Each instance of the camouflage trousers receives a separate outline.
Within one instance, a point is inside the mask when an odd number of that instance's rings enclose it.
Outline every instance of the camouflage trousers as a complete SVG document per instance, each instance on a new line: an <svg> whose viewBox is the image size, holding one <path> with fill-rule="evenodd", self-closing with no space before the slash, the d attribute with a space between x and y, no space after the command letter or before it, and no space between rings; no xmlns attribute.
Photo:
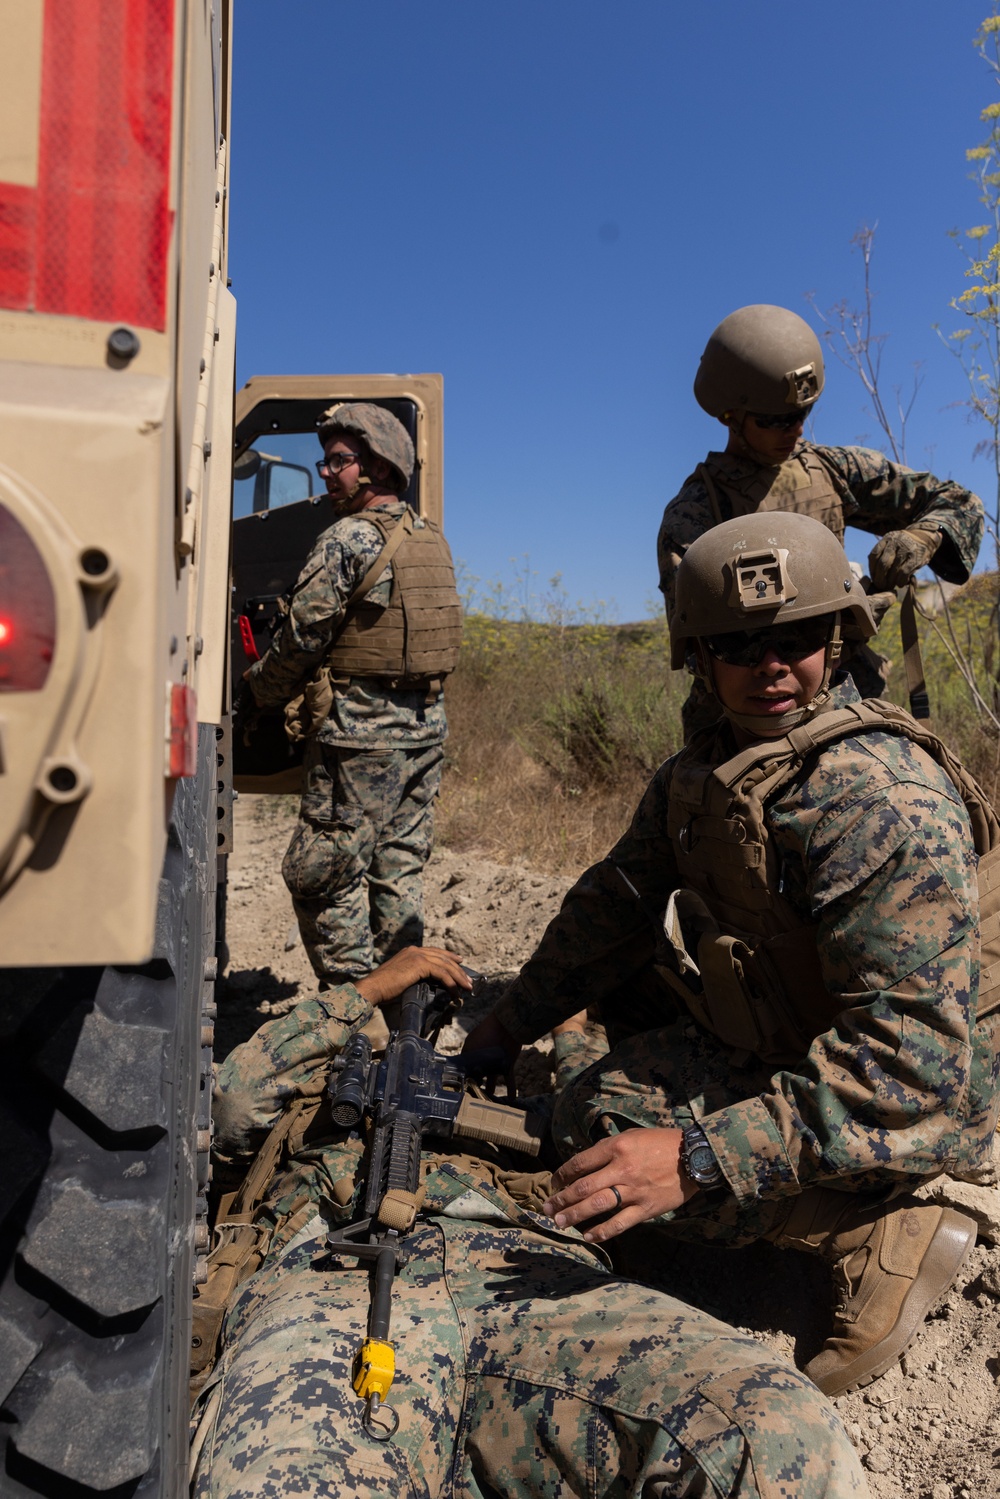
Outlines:
<svg viewBox="0 0 1000 1499"><path fill-rule="evenodd" d="M399 1415L399 1430L390 1442L376 1442L361 1430L362 1406L349 1386L353 1354L365 1333L369 1302L368 1274L349 1259L330 1263L315 1221L246 1283L228 1316L224 1356L200 1399L193 1454L195 1499L280 1499L289 1495L352 1499L567 1499L571 1496L760 1496L764 1499L837 1499L868 1494L854 1451L832 1407L809 1381L764 1346L677 1300L611 1274L588 1251L509 1224L441 1218L420 1222L407 1239L409 1257L394 1286L392 1331L397 1371L388 1402Z"/></svg>
<svg viewBox="0 0 1000 1499"><path fill-rule="evenodd" d="M570 1034L556 1038L557 1073L552 1132L558 1153L566 1160L607 1134L634 1127L683 1128L707 1115L767 1091L774 1068L745 1053L735 1053L693 1021L687 1018L619 1040L610 1052L589 1036ZM791 1198L784 1196L738 1200L731 1191L700 1192L679 1208L652 1221L675 1239L740 1247L771 1234L785 1220ZM904 1185L918 1186L927 1179L875 1168L823 1183L827 1186L879 1202ZM613 1008L619 1032L626 1017L627 999ZM753 1156L754 1142L749 1138L743 1143L748 1160Z"/></svg>
<svg viewBox="0 0 1000 1499"><path fill-rule="evenodd" d="M432 848L434 802L440 788L443 748L440 744L413 749L353 750L311 742L305 756L305 783L298 822L283 861L282 872L293 901L305 950L318 977L331 985L360 978L404 946L423 943L422 872Z"/></svg>

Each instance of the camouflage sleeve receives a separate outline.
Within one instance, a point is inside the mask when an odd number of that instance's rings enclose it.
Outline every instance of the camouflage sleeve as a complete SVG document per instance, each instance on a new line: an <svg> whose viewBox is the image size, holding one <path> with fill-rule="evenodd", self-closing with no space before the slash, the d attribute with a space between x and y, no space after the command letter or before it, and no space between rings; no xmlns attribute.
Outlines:
<svg viewBox="0 0 1000 1499"><path fill-rule="evenodd" d="M235 1048L218 1068L214 1093L215 1150L230 1159L252 1153L279 1116L284 1106L296 1098L315 1096L324 1088L331 1060L354 1032L369 1021L373 1009L352 984L346 984L298 1004L292 1011L263 1025L249 1040Z"/></svg>
<svg viewBox="0 0 1000 1499"><path fill-rule="evenodd" d="M941 530L944 540L929 565L945 582L966 583L974 568L985 528L984 505L976 495L950 480L942 480L927 472L917 472L893 462L877 451L858 447L816 447L816 452L847 488L850 498L846 504L847 523L878 536L912 526Z"/></svg>
<svg viewBox="0 0 1000 1499"><path fill-rule="evenodd" d="M808 892L818 924L818 946L826 987L844 1006L834 1026L816 1038L802 1064L774 1075L770 1090L711 1115L703 1122L731 1187L741 1198L780 1194L816 1182L880 1171L915 1176L939 1173L958 1150L971 1057L971 1036L978 985L978 903L968 820L963 805L924 779L835 806L812 826L805 855L809 865Z"/></svg>
<svg viewBox="0 0 1000 1499"><path fill-rule="evenodd" d="M384 546L381 533L369 523L350 518L331 527L320 536L296 582L285 619L263 658L251 667L247 677L257 702L263 706L278 706L290 701L327 656L353 591Z"/></svg>
<svg viewBox="0 0 1000 1499"><path fill-rule="evenodd" d="M715 523L705 486L697 477L693 476L686 480L679 493L665 508L657 539L657 552L660 590L663 594L666 613L669 621L673 611L676 570L685 551L698 536L711 529Z"/></svg>
<svg viewBox="0 0 1000 1499"><path fill-rule="evenodd" d="M665 831L670 761L655 774L628 830L604 860L588 869L568 893L531 958L495 1009L496 1016L516 1039L529 1043L546 1033L556 1024L613 992L649 963L654 951L654 926L678 880L672 847ZM641 899L630 892L622 871Z"/></svg>

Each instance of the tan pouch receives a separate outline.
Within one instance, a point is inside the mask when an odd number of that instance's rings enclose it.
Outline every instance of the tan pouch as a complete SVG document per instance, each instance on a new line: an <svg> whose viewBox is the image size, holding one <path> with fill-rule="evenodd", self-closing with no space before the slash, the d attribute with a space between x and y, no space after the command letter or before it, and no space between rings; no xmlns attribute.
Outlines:
<svg viewBox="0 0 1000 1499"><path fill-rule="evenodd" d="M723 933L703 898L695 891L681 888L671 893L664 916L664 934L677 966L658 965L658 972L679 996L696 1022L732 1049L765 1057L787 1052L787 1018L769 988L751 982L750 971L756 967L754 951L741 939Z"/></svg>

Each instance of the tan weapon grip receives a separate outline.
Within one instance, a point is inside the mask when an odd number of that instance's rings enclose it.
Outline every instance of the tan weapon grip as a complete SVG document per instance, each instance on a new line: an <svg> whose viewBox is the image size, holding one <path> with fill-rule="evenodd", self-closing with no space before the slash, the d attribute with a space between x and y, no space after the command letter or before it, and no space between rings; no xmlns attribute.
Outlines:
<svg viewBox="0 0 1000 1499"><path fill-rule="evenodd" d="M455 1122L455 1132L466 1138L488 1141L500 1146L536 1156L540 1150L543 1131L543 1121L538 1115L526 1114L523 1110L467 1094L463 1098Z"/></svg>

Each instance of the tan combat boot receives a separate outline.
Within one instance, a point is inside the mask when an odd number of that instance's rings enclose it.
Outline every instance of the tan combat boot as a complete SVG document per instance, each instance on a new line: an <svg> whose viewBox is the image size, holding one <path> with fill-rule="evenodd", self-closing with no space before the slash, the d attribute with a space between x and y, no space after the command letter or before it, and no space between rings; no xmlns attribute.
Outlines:
<svg viewBox="0 0 1000 1499"><path fill-rule="evenodd" d="M820 1254L832 1263L837 1297L832 1334L804 1371L827 1396L834 1397L867 1384L887 1371L912 1341L927 1314L949 1288L976 1238L977 1223L959 1212L909 1197L894 1198L877 1207L865 1206L845 1193L814 1187L796 1199L784 1221L766 1236L782 1247L794 1247Z"/></svg>

